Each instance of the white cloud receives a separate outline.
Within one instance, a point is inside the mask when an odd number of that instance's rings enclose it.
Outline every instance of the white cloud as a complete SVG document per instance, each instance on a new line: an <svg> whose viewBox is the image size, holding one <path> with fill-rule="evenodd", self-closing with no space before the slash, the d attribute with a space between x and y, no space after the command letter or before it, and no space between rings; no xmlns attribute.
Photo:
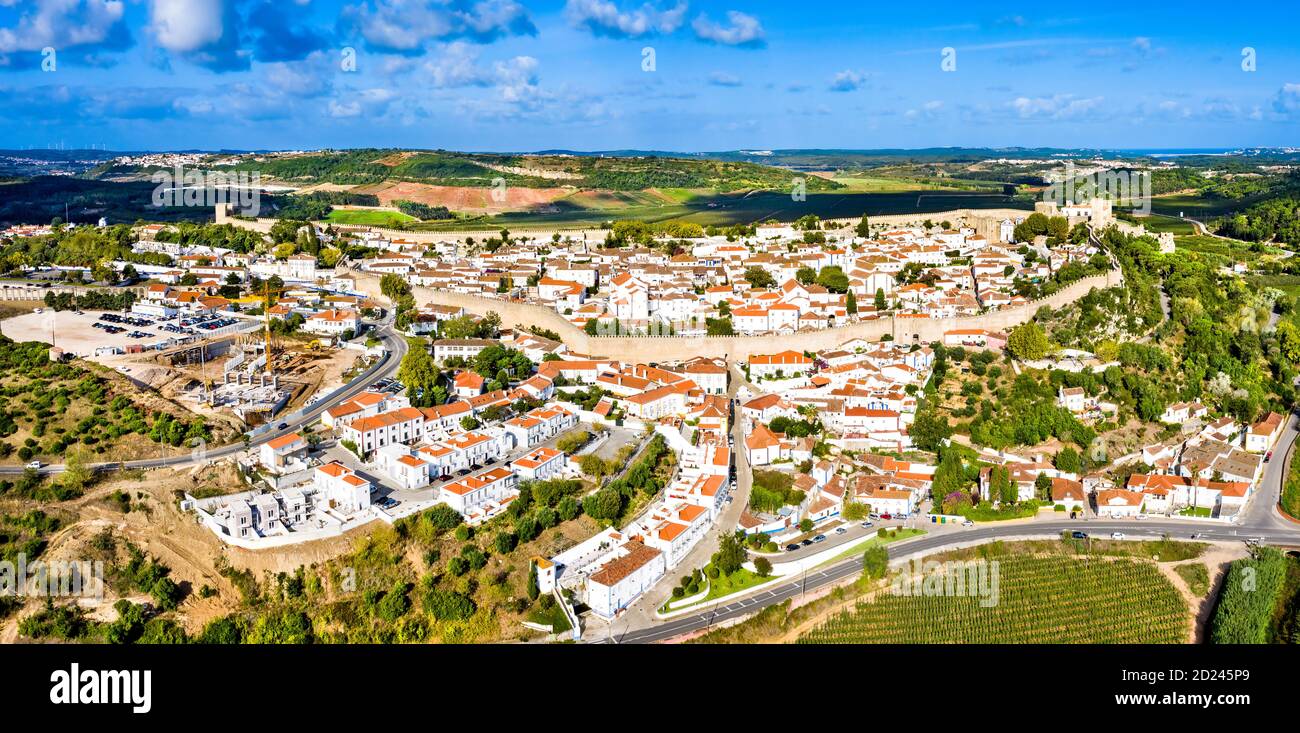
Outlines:
<svg viewBox="0 0 1300 733"><path fill-rule="evenodd" d="M837 92L848 92L855 91L865 86L871 75L869 73L855 70L844 70L835 74L830 84L830 90Z"/></svg>
<svg viewBox="0 0 1300 733"><path fill-rule="evenodd" d="M694 20L692 26L696 36L702 40L729 46L760 46L765 44L765 32L757 18L735 10L727 12L727 19L731 26L725 26L714 22L702 13Z"/></svg>
<svg viewBox="0 0 1300 733"><path fill-rule="evenodd" d="M536 30L526 8L514 0L393 0L372 0L374 2L345 7L344 16L357 22L362 36L369 44L380 49L405 53L416 52L431 40L462 38L483 43L508 35L536 35Z"/></svg>
<svg viewBox="0 0 1300 733"><path fill-rule="evenodd" d="M634 10L621 10L612 0L566 0L564 15L573 27L586 29L597 35L615 38L638 38L672 33L682 26L688 6L685 2L679 2L671 8L660 8L649 2Z"/></svg>
<svg viewBox="0 0 1300 733"><path fill-rule="evenodd" d="M108 39L114 27L122 20L125 5L119 0L37 0L27 4L36 6L34 14L30 9L23 11L14 27L0 28L0 53L39 50L46 47L60 49L82 45L98 44ZM5 6L14 4L6 1Z"/></svg>
<svg viewBox="0 0 1300 733"><path fill-rule="evenodd" d="M151 22L150 29L158 44L169 51L184 53L196 51L219 41L223 34L223 4L221 0L152 0L150 11Z"/></svg>
<svg viewBox="0 0 1300 733"><path fill-rule="evenodd" d="M1286 83L1279 89L1274 98L1272 106L1275 112L1290 117L1300 117L1300 83Z"/></svg>
<svg viewBox="0 0 1300 733"><path fill-rule="evenodd" d="M1104 97L1078 98L1071 94L1059 94L1049 97L1018 97L1009 104L1021 119L1043 118L1048 119L1068 119L1081 116L1099 107Z"/></svg>
<svg viewBox="0 0 1300 733"><path fill-rule="evenodd" d="M435 86L445 88L485 85L490 82L490 76L478 64L478 51L465 42L458 41L446 45L439 57L425 64Z"/></svg>

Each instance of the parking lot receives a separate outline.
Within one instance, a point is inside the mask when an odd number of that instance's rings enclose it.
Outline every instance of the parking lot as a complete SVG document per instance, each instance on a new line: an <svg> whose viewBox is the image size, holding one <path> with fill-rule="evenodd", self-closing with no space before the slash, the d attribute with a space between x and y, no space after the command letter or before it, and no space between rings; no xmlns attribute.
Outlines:
<svg viewBox="0 0 1300 733"><path fill-rule="evenodd" d="M124 351L132 345L145 345L164 344L194 336L214 333L225 327L239 323L239 319L223 316L184 317L180 316L164 319L117 312L93 311L54 311L43 307L40 312L24 314L0 321L0 331L7 337L19 342L31 341L52 342L66 352L87 358L95 356L96 348L113 347Z"/></svg>

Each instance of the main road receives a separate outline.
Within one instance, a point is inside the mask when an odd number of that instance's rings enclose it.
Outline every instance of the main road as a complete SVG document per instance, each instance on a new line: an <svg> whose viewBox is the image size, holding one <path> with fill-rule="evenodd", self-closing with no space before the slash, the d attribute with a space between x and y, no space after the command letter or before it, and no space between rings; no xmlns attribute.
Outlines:
<svg viewBox="0 0 1300 733"><path fill-rule="evenodd" d="M1238 524L1221 524L1185 520L1149 518L1144 520L1100 519L1036 521L1012 524L988 524L937 532L887 545L891 560L928 554L960 545L1003 539L1020 539L1044 536L1056 536L1065 531L1085 531L1090 537L1105 539L1115 532L1123 533L1126 539L1192 539L1211 541L1239 541L1256 540L1264 544L1300 548L1300 525L1282 517L1276 508L1288 460L1296 445L1296 416L1291 414L1257 491ZM662 641L710 628L714 624L750 615L764 608L821 588L853 578L862 571L861 557L853 557L766 587L751 595L721 606L709 606L698 612L664 622L629 619L628 630L607 639L611 643L649 643Z"/></svg>
<svg viewBox="0 0 1300 733"><path fill-rule="evenodd" d="M180 448L186 452L177 455L121 462L105 462L89 464L89 468L98 471L111 471L121 469L149 469L167 467L182 467L234 455L296 431L318 419L329 408L358 395L378 380L395 374L409 347L405 338L393 330L391 318L378 326L377 334L386 347L383 356L374 364L334 393L330 399L322 399L289 419L278 421L286 426L265 431L249 439L246 445L243 441L212 448ZM53 475L65 470L65 464L41 466L40 475ZM21 474L27 470L24 466L2 466L0 475Z"/></svg>

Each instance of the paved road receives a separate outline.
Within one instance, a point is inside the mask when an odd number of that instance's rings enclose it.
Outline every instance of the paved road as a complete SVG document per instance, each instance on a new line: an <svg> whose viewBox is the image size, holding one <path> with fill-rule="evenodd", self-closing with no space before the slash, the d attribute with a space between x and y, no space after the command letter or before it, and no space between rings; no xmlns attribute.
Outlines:
<svg viewBox="0 0 1300 733"><path fill-rule="evenodd" d="M917 553L930 553L964 543L998 539L1014 539L1038 536L1058 536L1061 531L1080 530L1095 538L1108 538L1112 532L1121 532L1130 539L1159 539L1167 534L1173 539L1190 539L1192 534L1203 540L1238 541L1257 539L1266 544L1300 548L1300 526L1281 517L1276 508L1288 454L1294 450L1297 435L1296 418L1291 415L1258 489L1238 524L1218 524L1172 519L1123 520L1119 519L1098 519L1036 521L1012 524L983 524L972 527L940 531L887 545L891 561ZM649 643L662 641L707 628L718 622L741 617L809 591L856 576L861 570L861 558L853 557L775 585L749 597L666 622L638 623L639 619L630 619L622 633L616 633L621 623L615 622L615 632L609 643Z"/></svg>
<svg viewBox="0 0 1300 733"><path fill-rule="evenodd" d="M1057 536L1065 530L1081 530L1096 538L1108 538L1112 532L1123 532L1129 539L1158 539L1167 534L1176 539L1189 539L1192 533L1205 540L1243 541L1250 538L1261 538L1267 543L1300 546L1300 530L1276 531L1254 531L1228 526L1207 526L1199 523L1158 520L1096 520L1035 522L997 526L982 526L920 536L914 539L900 541L887 546L891 560L917 553L929 554L958 544L983 540L1024 538L1038 536ZM653 626L629 630L613 638L612 643L647 643L661 641L704 629L719 622L748 615L768 606L855 576L861 572L861 559L855 557L793 578L747 598Z"/></svg>
<svg viewBox="0 0 1300 733"><path fill-rule="evenodd" d="M745 431L736 397L745 376L735 364L728 362L730 372L727 395L732 410L730 432L732 442L731 451L736 475L730 493L730 501L724 505L718 519L690 552L658 584L635 601L610 625L591 614L584 620L593 639L615 635L622 629L648 626L658 622L654 612L670 597L673 580L707 564L718 548L723 532L735 531L742 511L747 506L752 485L752 472L743 448Z"/></svg>
<svg viewBox="0 0 1300 733"><path fill-rule="evenodd" d="M377 334L388 348L385 355L362 374L353 379L334 399L319 401L294 420L288 421L285 428L265 432L250 440L247 448L253 448L295 431L319 418L327 409L364 391L375 381L395 374L409 346L405 338L393 331L390 322L381 325ZM185 447L176 448L182 453L171 456L122 462L108 462L89 464L95 471L111 471L121 469L148 469L166 467L177 467L200 463L240 453L246 449L243 441L209 449L200 454ZM66 469L62 463L39 468L40 475L54 475ZM22 473L27 469L22 466L0 466L0 475Z"/></svg>

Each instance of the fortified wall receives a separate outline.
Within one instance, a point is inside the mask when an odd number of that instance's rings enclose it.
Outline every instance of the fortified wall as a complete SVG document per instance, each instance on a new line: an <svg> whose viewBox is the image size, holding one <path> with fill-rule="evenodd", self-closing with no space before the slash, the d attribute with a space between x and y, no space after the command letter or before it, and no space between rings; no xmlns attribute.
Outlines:
<svg viewBox="0 0 1300 733"><path fill-rule="evenodd" d="M878 340L889 334L896 341L926 343L941 340L944 332L955 329L979 329L1002 331L1029 321L1042 306L1059 308L1078 300L1094 288L1107 288L1123 284L1122 274L1116 269L1107 273L1079 280L1051 295L1020 306L979 315L941 319L906 317L887 317L823 330L772 335L687 337L683 336L590 336L550 308L539 305L414 286L412 290L417 303L456 307L478 315L494 312L499 315L503 326L547 328L558 333L569 349L577 353L639 363L681 360L697 357L719 357L734 361L743 361L756 354L768 354L790 349L798 351L819 351L833 348L850 339ZM360 271L348 270L355 277L359 289L373 297L381 297L378 276Z"/></svg>

